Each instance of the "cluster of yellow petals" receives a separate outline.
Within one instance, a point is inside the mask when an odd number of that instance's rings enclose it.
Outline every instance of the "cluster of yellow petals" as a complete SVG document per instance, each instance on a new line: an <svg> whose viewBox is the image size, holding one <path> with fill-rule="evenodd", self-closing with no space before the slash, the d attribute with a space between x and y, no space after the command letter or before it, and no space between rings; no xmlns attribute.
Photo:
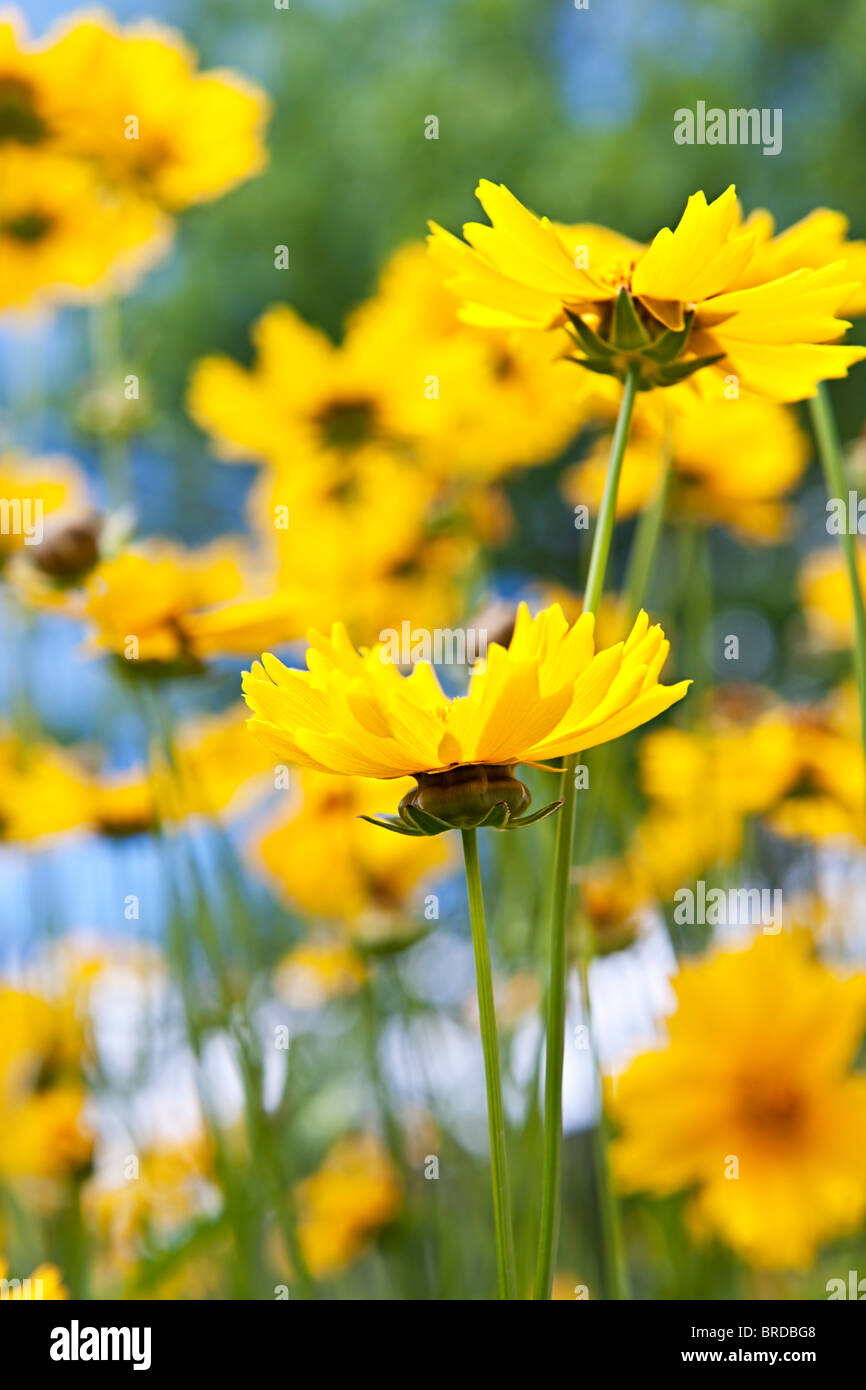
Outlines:
<svg viewBox="0 0 866 1390"><path fill-rule="evenodd" d="M646 614L641 612L626 642L596 652L593 615L585 613L570 627L556 603L533 619L522 604L508 649L492 642L484 661L475 665L468 696L448 700L429 665L418 663L407 678L386 659L380 647L357 653L342 625L335 624L330 638L311 633L306 672L290 670L269 653L244 676L244 696L253 713L249 727L270 748L288 760L326 772L390 778L472 764L507 765L536 762L594 746L625 733L661 713L686 694L687 680L669 687L658 684L669 646L659 626L649 626Z"/></svg>
<svg viewBox="0 0 866 1390"><path fill-rule="evenodd" d="M572 313L594 328L621 288L626 290L661 329L681 330L691 314L685 360L721 354L722 361L692 378L697 390L720 397L722 375L734 375L745 390L774 401L795 401L814 395L820 380L845 375L850 365L866 356L866 350L835 343L850 325L840 314L863 307L864 249L861 243L846 246L844 218L821 210L773 243L768 215L761 213L754 225L744 220L733 186L709 204L702 191L691 196L676 228L662 228L645 248L604 229L557 224L532 214L504 187L482 180L476 192L492 224L466 223L463 242L432 223L431 250L446 271L466 321L489 326L560 328Z"/></svg>

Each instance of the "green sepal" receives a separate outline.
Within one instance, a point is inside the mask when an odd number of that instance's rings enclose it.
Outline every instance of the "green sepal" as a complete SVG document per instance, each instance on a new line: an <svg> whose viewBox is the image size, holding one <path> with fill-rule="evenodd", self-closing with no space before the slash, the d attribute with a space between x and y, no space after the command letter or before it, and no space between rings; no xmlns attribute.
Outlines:
<svg viewBox="0 0 866 1390"><path fill-rule="evenodd" d="M579 316L566 311L567 315L575 330L585 351L592 357L610 357L615 356L617 350L603 340L587 326Z"/></svg>
<svg viewBox="0 0 866 1390"><path fill-rule="evenodd" d="M398 816L388 815L377 817L361 814L358 818L378 827L403 835L411 837L420 837L424 832L408 825Z"/></svg>
<svg viewBox="0 0 866 1390"><path fill-rule="evenodd" d="M692 314L686 314L682 330L668 329L644 350L642 355L659 364L666 364L672 362L678 357L684 346L688 336Z"/></svg>
<svg viewBox="0 0 866 1390"><path fill-rule="evenodd" d="M637 314L634 301L625 288L620 288L616 297L610 341L615 349L622 351L631 351L641 349L650 343L650 337Z"/></svg>
<svg viewBox="0 0 866 1390"><path fill-rule="evenodd" d="M496 829L504 829L510 824L510 809L506 801L495 803L485 817L478 822L478 828L486 827Z"/></svg>
<svg viewBox="0 0 866 1390"><path fill-rule="evenodd" d="M455 828L447 822L425 811L416 805L408 804L403 807L401 814L415 826L420 834L427 836L434 836Z"/></svg>
<svg viewBox="0 0 866 1390"><path fill-rule="evenodd" d="M561 799L548 804L536 811L525 816L510 821L505 828L510 829L530 825L556 812L564 804Z"/></svg>
<svg viewBox="0 0 866 1390"><path fill-rule="evenodd" d="M668 386L676 384L706 366L713 365L725 356L724 352L693 359L685 362L675 362L668 366L664 367L655 380L656 384L660 386Z"/></svg>

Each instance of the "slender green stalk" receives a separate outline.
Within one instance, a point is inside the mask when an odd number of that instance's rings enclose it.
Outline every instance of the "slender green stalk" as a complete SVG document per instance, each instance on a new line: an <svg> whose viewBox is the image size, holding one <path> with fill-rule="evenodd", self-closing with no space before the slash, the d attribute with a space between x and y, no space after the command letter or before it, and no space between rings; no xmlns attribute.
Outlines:
<svg viewBox="0 0 866 1390"><path fill-rule="evenodd" d="M506 1146L505 1118L491 966L486 927L476 829L463 829L462 835L467 887L475 961L481 1032L484 1056L491 1155L491 1165L499 1292L500 1299L512 1300L516 1298L514 1242Z"/></svg>
<svg viewBox="0 0 866 1390"><path fill-rule="evenodd" d="M809 403L820 457L829 497L838 497L847 501L848 486L840 440L830 397L826 384L820 382L817 394ZM858 690L863 751L866 758L866 608L858 574L856 537L846 528L839 537L847 570L853 605L855 629L854 662Z"/></svg>
<svg viewBox="0 0 866 1390"><path fill-rule="evenodd" d="M551 1294L558 1241L561 1189L562 1122L562 1081L564 1056L566 1001L566 938L569 909L576 803L575 773L577 754L565 759L561 793L563 804L559 813L553 875L553 893L549 981L547 999L544 1137L540 1233L534 1292L535 1300L548 1300ZM633 363L628 370L613 439L601 504L595 530L584 600L584 611L595 612L601 599L615 520L616 501L636 392L639 368Z"/></svg>
<svg viewBox="0 0 866 1390"><path fill-rule="evenodd" d="M578 972L583 1010L589 1036L589 1043L594 1061L594 1073L599 1111L597 1121L591 1128L591 1146L594 1177L599 1199L599 1210L606 1296L621 1302L629 1297L623 1237L617 1201L610 1179L607 1151L608 1143L608 1128L603 1106L603 1080L593 1031L589 979L590 955L582 941L578 956Z"/></svg>

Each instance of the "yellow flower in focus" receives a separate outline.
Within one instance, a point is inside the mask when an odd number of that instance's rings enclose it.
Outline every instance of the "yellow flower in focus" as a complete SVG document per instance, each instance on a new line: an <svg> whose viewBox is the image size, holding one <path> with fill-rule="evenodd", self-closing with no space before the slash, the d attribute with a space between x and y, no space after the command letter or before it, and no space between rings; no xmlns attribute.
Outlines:
<svg viewBox="0 0 866 1390"><path fill-rule="evenodd" d="M692 195L676 229L663 228L646 248L601 228L559 225L531 213L504 187L482 180L475 191L493 225L466 224L463 243L432 223L431 250L449 274L448 284L461 301L464 320L487 326L550 329L570 325L579 346L577 359L600 373L623 376L630 362L639 362L642 387L669 386L716 362L720 372L735 375L744 389L773 400L792 402L815 394L819 380L846 374L850 365L866 356L866 349L834 344L850 325L836 315L863 290L857 267L843 260L815 268L801 260L793 272L749 285L744 279L758 246L758 232L744 226L733 186L710 204L702 192ZM710 387L717 392L717 373L711 374Z"/></svg>
<svg viewBox="0 0 866 1390"><path fill-rule="evenodd" d="M314 1277L328 1277L364 1254L376 1232L395 1218L403 1201L400 1181L386 1152L375 1136L359 1134L345 1137L332 1146L319 1169L299 1184L296 1191L299 1216L298 1234L305 1260Z"/></svg>
<svg viewBox="0 0 866 1390"><path fill-rule="evenodd" d="M839 212L822 208L814 211L784 231L774 236L774 218L764 210L752 212L745 225L756 237L755 254L738 281L738 288L746 288L791 274L803 267L818 268L844 262L846 274L858 287L840 307L844 313L857 317L866 312L866 241L848 241L849 219Z"/></svg>
<svg viewBox="0 0 866 1390"><path fill-rule="evenodd" d="M260 171L267 160L262 138L270 106L263 92L238 74L226 70L197 72L195 53L175 31L146 20L119 31L107 15L68 21L48 35L40 50L42 70L54 89L54 125L62 147L96 162L106 179L129 188L173 211L214 198Z"/></svg>
<svg viewBox="0 0 866 1390"><path fill-rule="evenodd" d="M317 1008L333 1000L349 997L355 994L368 976L362 956L348 942L323 938L306 942L296 947L284 956L275 969L275 984L277 995L293 1008L302 1009Z"/></svg>
<svg viewBox="0 0 866 1390"><path fill-rule="evenodd" d="M852 645L854 638L854 613L848 574L843 555L837 546L815 551L807 557L801 568L798 585L800 598L810 637L819 648L827 650L847 649ZM857 541L857 570L861 589L866 593L866 543Z"/></svg>
<svg viewBox="0 0 866 1390"><path fill-rule="evenodd" d="M448 856L439 841L408 842L404 837L370 836L359 816L375 814L389 797L410 791L411 779L385 784L375 779L349 778L335 782L333 778L305 768L298 777L299 803L277 817L257 841L256 853L288 901L314 918L331 919L348 927L355 939L367 941L392 932L403 915L417 921L422 915L421 882L448 864Z"/></svg>
<svg viewBox="0 0 866 1390"><path fill-rule="evenodd" d="M822 1241L856 1230L866 1211L866 1173L862 1158L866 1141L866 1076L849 1070L866 1026L866 975L842 978L807 956L801 937L759 935L746 950L720 952L683 968L673 983L678 1007L669 1021L667 1045L636 1058L616 1084L613 1111L622 1131L612 1148L613 1168L624 1190L667 1194L695 1188L691 1214L695 1229L718 1234L748 1262L772 1268L804 1268L812 1262Z"/></svg>
<svg viewBox="0 0 866 1390"><path fill-rule="evenodd" d="M47 150L0 144L0 310L50 307L55 303L93 299L101 294L131 290L138 276L164 254L169 244L169 225L152 204L134 194L106 190L89 164Z"/></svg>
<svg viewBox="0 0 866 1390"><path fill-rule="evenodd" d="M243 677L244 696L251 710L250 729L282 758L323 772L384 778L413 775L420 786L400 803L426 819L449 807L459 824L480 824L479 808L496 820L504 807L507 821L528 805L529 792L511 776L512 767L592 747L627 732L661 713L686 694L687 680L666 688L657 681L669 649L660 627L649 627L646 614L641 612L627 641L596 653L593 615L585 613L571 628L557 604L533 618L522 604L508 649L492 642L484 661L475 664L468 696L448 700L428 663L417 663L408 677L402 676L382 647L356 652L341 624L335 624L330 638L311 632L306 672L290 670L268 653Z"/></svg>
<svg viewBox="0 0 866 1390"><path fill-rule="evenodd" d="M9 1285L8 1291L0 1293L0 1299L14 1301L38 1300L47 1301L56 1301L69 1299L69 1294L63 1282L61 1273L56 1265L49 1263L40 1264L30 1275L23 1279L10 1279L8 1261L0 1257L0 1281L8 1281Z"/></svg>

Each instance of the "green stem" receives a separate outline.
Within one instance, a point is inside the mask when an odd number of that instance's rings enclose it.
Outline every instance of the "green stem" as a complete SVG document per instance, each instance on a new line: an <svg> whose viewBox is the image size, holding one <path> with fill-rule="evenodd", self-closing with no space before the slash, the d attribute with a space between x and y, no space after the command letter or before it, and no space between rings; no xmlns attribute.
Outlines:
<svg viewBox="0 0 866 1390"><path fill-rule="evenodd" d="M848 484L841 445L829 393L825 383L819 383L817 395L808 402L829 498L838 497L847 501ZM856 536L846 528L840 535L840 541L847 570L853 605L855 630L854 661L859 700L862 746L866 758L866 609L858 572Z"/></svg>
<svg viewBox="0 0 866 1390"><path fill-rule="evenodd" d="M475 961L481 1032L484 1056L490 1141L494 1216L496 1239L499 1297L508 1301L516 1298L515 1273L515 1256L506 1147L505 1121L491 965L486 928L476 829L463 829L462 835L467 887Z"/></svg>
<svg viewBox="0 0 866 1390"><path fill-rule="evenodd" d="M561 792L563 803L558 820L553 876L550 972L547 1000L544 1136L540 1233L534 1292L535 1300L548 1300L551 1295L558 1241L561 1188L562 1128L562 1081L564 1058L567 960L566 939L569 910L576 803L575 773L577 753L565 759ZM615 521L616 501L640 370L634 363L628 369L613 438L601 504L595 530L584 600L584 611L596 612L601 598Z"/></svg>
<svg viewBox="0 0 866 1390"><path fill-rule="evenodd" d="M629 1297L623 1238L618 1205L611 1181L607 1154L608 1146L608 1128L603 1103L603 1079L593 1030L589 981L590 955L583 945L578 954L578 970L583 1010L594 1062L594 1073L599 1111L598 1118L591 1131L591 1144L594 1176L598 1192L605 1286L605 1293L611 1300L624 1301Z"/></svg>

